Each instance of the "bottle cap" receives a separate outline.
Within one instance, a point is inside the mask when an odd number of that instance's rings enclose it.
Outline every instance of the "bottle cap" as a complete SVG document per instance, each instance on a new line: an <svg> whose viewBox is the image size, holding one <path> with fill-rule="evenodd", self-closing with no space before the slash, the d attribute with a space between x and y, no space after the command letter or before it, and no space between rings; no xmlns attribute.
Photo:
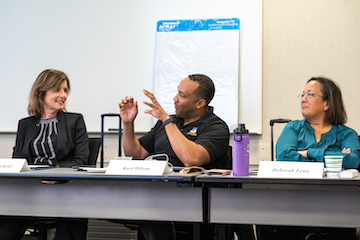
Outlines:
<svg viewBox="0 0 360 240"><path fill-rule="evenodd" d="M248 129L245 128L245 124L241 124L243 123L239 124L238 123L238 128L234 129L234 134L248 134L249 130L248 132Z"/></svg>

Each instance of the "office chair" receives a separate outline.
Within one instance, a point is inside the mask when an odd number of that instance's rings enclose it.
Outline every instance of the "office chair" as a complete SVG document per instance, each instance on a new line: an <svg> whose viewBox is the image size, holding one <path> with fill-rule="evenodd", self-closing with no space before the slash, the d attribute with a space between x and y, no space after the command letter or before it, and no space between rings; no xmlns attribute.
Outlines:
<svg viewBox="0 0 360 240"><path fill-rule="evenodd" d="M287 123L291 121L290 119L272 119L270 120L271 132L271 161L274 161L274 148L273 131L273 125L276 123Z"/></svg>
<svg viewBox="0 0 360 240"><path fill-rule="evenodd" d="M38 219L40 220L34 222L32 226L29 227L28 230L30 229L31 231L31 235L36 235L38 240L47 240L47 230L50 229L56 228L56 219L52 220L45 218L47 219ZM102 142L101 138L89 138L89 151L90 149L88 160L88 165L96 165L100 148L101 142Z"/></svg>
<svg viewBox="0 0 360 240"><path fill-rule="evenodd" d="M101 145L102 139L100 138L89 138L89 147L90 151L88 161L88 165L96 165L98 157L99 151Z"/></svg>

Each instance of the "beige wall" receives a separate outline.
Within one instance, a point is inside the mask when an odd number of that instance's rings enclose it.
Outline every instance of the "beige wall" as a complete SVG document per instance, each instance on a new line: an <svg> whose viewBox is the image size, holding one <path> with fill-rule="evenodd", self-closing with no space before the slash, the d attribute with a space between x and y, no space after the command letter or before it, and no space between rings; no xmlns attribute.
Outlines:
<svg viewBox="0 0 360 240"><path fill-rule="evenodd" d="M360 133L360 107L358 107L360 100L359 88L360 84L360 35L360 1L356 0L263 0L263 136L253 138L251 149L251 162L256 163L261 158L270 158L269 148L270 138L270 131L269 120L275 118L284 118L297 119L302 118L300 110L300 102L296 97L303 89L307 80L313 76L323 76L328 77L338 82L341 87L349 120L347 125ZM282 124L275 125L274 130L282 129Z"/></svg>
<svg viewBox="0 0 360 240"><path fill-rule="evenodd" d="M270 160L270 131L269 120L275 118L284 118L297 119L302 118L300 110L300 103L297 96L303 89L306 82L310 77L319 75L331 78L339 83L343 92L345 104L348 112L349 121L347 125L353 128L360 133L360 113L358 105L360 98L359 88L360 84L358 77L360 73L360 17L360 0L263 0L263 136L251 136L250 156L252 164L256 164L260 160ZM15 136L2 134L0 138L0 157L10 157ZM106 153L112 155L117 153L116 137L112 137L106 145ZM280 134L283 124L275 124L275 138Z"/></svg>

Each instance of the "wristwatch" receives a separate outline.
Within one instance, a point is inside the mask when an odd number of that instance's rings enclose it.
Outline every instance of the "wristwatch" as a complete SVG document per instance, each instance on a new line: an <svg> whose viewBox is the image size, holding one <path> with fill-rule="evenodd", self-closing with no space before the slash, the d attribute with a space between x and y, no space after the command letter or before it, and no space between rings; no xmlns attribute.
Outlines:
<svg viewBox="0 0 360 240"><path fill-rule="evenodd" d="M174 123L174 119L171 117L168 118L168 119L162 122L164 128L167 124L168 124L172 122Z"/></svg>

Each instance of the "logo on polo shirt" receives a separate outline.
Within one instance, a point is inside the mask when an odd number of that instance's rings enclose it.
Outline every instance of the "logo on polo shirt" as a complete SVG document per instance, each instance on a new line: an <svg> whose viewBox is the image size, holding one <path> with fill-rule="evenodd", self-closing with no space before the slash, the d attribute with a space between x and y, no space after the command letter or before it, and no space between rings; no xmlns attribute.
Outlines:
<svg viewBox="0 0 360 240"><path fill-rule="evenodd" d="M197 133L198 127L194 127L186 134L193 136L197 136Z"/></svg>

